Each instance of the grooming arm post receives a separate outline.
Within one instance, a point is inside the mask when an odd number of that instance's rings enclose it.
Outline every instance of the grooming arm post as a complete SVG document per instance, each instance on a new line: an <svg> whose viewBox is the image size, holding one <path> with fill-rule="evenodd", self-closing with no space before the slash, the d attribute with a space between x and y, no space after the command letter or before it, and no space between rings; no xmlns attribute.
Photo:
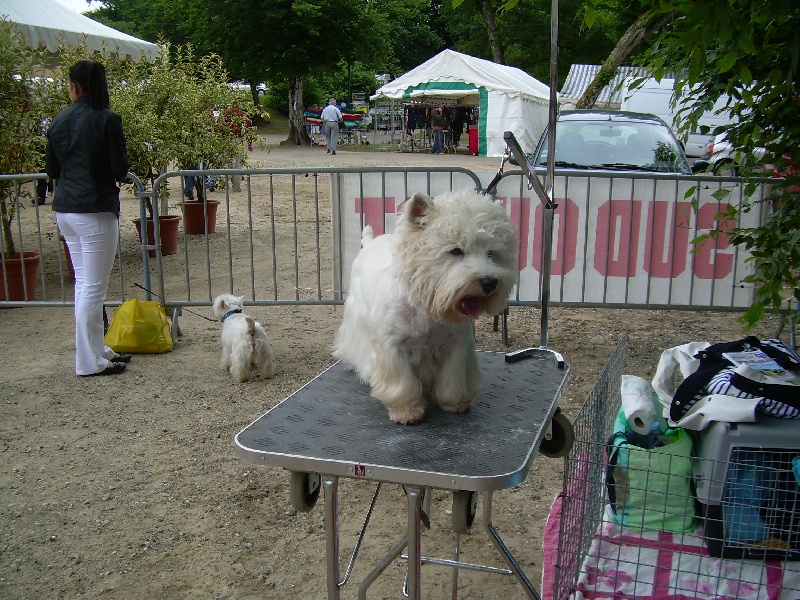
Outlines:
<svg viewBox="0 0 800 600"><path fill-rule="evenodd" d="M536 174L533 167L511 131L505 131L504 136L508 149L515 157L527 177L529 184L529 189L533 189L537 196L542 201L544 212L544 231L542 269L541 300L542 311L541 320L540 346L546 349L548 340L548 324L551 269L551 258L552 234L555 210L557 207L551 199L552 191L552 176L548 180L548 188L546 189Z"/></svg>

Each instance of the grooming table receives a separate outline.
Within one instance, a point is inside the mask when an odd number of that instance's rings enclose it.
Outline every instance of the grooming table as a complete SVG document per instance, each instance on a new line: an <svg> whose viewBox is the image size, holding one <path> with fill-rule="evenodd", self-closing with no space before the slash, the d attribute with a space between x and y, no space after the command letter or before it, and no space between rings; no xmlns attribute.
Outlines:
<svg viewBox="0 0 800 600"><path fill-rule="evenodd" d="M459 567L514 574L532 598L540 598L491 524L492 492L516 486L524 480L535 455L550 428L567 381L570 369L556 352L540 348L508 354L479 352L479 361L485 382L469 413L450 414L431 404L426 421L409 427L390 422L386 409L346 365L336 363L237 434L235 438L237 453L248 462L286 468L296 474L320 474L324 491L328 599L338 600L340 588L348 581L352 561L343 582L339 576L338 503L338 478L343 477L404 485L408 500L408 532L361 585L359 598L365 597L366 587L408 546L408 593L411 598L420 598L420 563L438 561L421 557L421 520L427 519L422 506L426 488L449 490L459 494L484 492L483 523L485 531L506 562L510 571L439 559L438 563L454 567L454 587Z"/></svg>

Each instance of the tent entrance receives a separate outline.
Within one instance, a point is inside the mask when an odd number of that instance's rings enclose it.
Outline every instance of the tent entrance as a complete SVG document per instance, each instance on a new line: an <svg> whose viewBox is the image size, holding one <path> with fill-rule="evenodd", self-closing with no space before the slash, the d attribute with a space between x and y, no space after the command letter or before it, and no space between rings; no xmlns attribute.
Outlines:
<svg viewBox="0 0 800 600"><path fill-rule="evenodd" d="M400 99L382 97L375 100L375 106L372 112L372 140L375 150L382 151L413 152L429 152L432 144L432 131L430 119L431 110L436 106L444 106L445 126L443 134L443 151L447 153L477 154L478 150L477 128L480 120L481 112L479 106L464 102L464 90L459 90L457 95L449 95L441 89L433 90L416 89L408 92L408 97ZM476 88L474 96L476 103L481 94ZM470 135L470 129L476 130Z"/></svg>

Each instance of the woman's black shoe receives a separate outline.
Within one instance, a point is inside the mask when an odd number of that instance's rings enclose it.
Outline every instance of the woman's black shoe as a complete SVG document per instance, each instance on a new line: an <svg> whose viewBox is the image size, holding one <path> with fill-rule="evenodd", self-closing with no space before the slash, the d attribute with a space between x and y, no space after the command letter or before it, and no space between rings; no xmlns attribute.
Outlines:
<svg viewBox="0 0 800 600"><path fill-rule="evenodd" d="M86 375L84 376L97 376L114 375L119 374L125 371L127 364L120 362L113 362L107 367L102 371Z"/></svg>

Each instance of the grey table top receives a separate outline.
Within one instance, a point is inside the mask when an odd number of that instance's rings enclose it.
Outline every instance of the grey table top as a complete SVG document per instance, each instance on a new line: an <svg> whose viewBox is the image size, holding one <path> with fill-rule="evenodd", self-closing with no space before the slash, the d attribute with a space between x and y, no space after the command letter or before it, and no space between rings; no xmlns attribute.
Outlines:
<svg viewBox="0 0 800 600"><path fill-rule="evenodd" d="M479 352L479 361L483 374L483 386L469 413L455 414L444 412L432 403L426 421L408 427L391 422L383 405L369 394L369 389L344 363L336 363L237 434L235 440L238 454L249 461L298 471L444 489L480 491L503 489L522 483L568 381L569 368L565 363L560 369L552 357L536 355L514 363L506 362L502 353Z"/></svg>

